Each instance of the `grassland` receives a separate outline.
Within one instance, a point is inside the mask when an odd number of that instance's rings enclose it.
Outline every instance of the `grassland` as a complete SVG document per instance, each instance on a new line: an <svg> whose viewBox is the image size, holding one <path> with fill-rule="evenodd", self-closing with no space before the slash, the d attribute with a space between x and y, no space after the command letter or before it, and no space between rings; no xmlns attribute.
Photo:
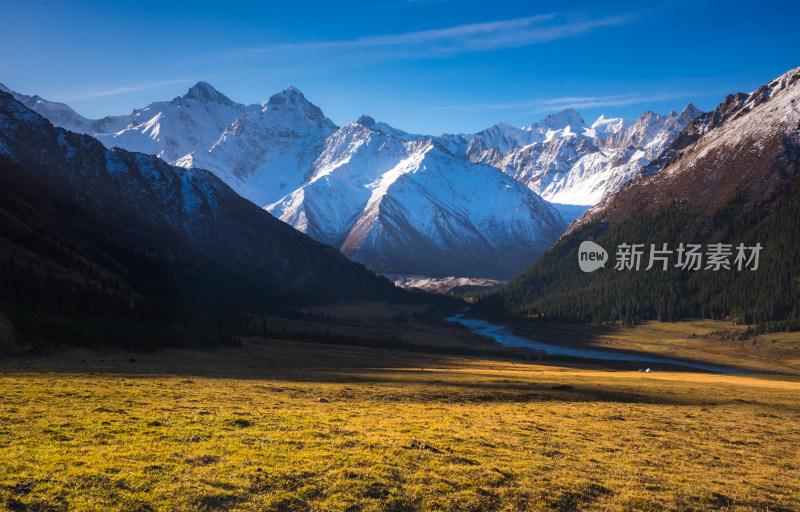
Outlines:
<svg viewBox="0 0 800 512"><path fill-rule="evenodd" d="M43 357L16 358L0 362L0 507L13 511L159 511L262 510L266 511L557 510L800 510L800 378L783 376L731 376L669 372L646 374L413 354L394 351L251 339L243 347L206 351L168 350L153 354L72 350Z"/></svg>

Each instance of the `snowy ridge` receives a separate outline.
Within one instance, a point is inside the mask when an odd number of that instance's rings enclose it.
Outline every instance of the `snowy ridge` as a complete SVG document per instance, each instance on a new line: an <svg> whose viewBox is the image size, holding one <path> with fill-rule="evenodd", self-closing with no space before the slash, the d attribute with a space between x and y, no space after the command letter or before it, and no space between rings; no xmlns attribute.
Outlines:
<svg viewBox="0 0 800 512"><path fill-rule="evenodd" d="M707 207L716 203L716 198L732 194L735 189L745 187L745 196L762 197L780 181L780 173L774 172L780 165L773 162L796 162L800 140L800 68L795 68L749 94L730 95L718 108L700 117L683 133L693 143L683 148L676 144L664 153L661 173L649 168L644 171L642 178L650 177L643 188L644 192L652 194L659 203L676 196L688 186L694 185L705 200ZM710 174L697 171L709 168L715 170Z"/></svg>
<svg viewBox="0 0 800 512"><path fill-rule="evenodd" d="M504 123L473 135L443 135L438 138L452 153L475 162L487 163L500 169L522 182L545 199L555 203L582 205L592 205L611 195L661 153L683 129L702 112L690 103L679 116L675 111L666 116L647 112L635 121L601 116L589 127L575 110L567 109L526 127L516 128Z"/></svg>
<svg viewBox="0 0 800 512"><path fill-rule="evenodd" d="M255 111L248 112L235 119L206 151L195 151L176 161L177 165L188 167L202 167L213 171L243 196L260 205L271 203L300 186L304 181L309 168L323 147L325 139L338 128L318 108L307 100L296 88L290 86L280 93L273 95L265 106Z"/></svg>
<svg viewBox="0 0 800 512"><path fill-rule="evenodd" d="M210 148L231 123L239 117L247 113L258 109L258 105L247 106L235 103L204 82L199 82L184 95L167 102L154 102L142 109L136 109L128 116L126 126L115 132L106 133L88 132L108 147L119 146L131 151L153 154L172 164L198 148Z"/></svg>
<svg viewBox="0 0 800 512"><path fill-rule="evenodd" d="M430 275L444 277L452 274L474 277L509 277L528 265L555 241L566 225L551 206L518 182L494 168L455 157L432 138L409 140L405 133L362 119L347 125L328 138L325 149L314 163L309 181L290 194L266 208L279 218L317 239L336 246L353 259L381 272Z"/></svg>
<svg viewBox="0 0 800 512"><path fill-rule="evenodd" d="M325 140L338 129L321 111L292 86L272 96L266 106L237 104L205 82L199 82L185 94L170 101L153 103L128 115L92 120L82 117L66 105L15 93L15 98L61 127L95 136L108 147L117 146L158 156L169 163L185 167L201 167L211 170L245 197L261 205L273 203L295 190L308 180L315 160L326 147ZM602 116L589 126L574 109L567 109L527 126L516 127L501 122L477 134L444 134L432 138L453 155L473 162L489 164L507 173L549 201L562 204L593 205L608 197L657 157L688 124L702 112L689 104L680 115L673 112L666 116L647 112L635 121ZM404 132L365 115L356 122L381 134L403 141L424 140L432 137Z"/></svg>
<svg viewBox="0 0 800 512"><path fill-rule="evenodd" d="M99 120L86 119L64 104L46 101L38 97L13 93L16 99L49 120L56 126L91 135L99 140L108 148L117 147L158 156L170 164L188 168L199 167L210 170L229 184L241 195L261 205L273 202L300 185L308 168L323 146L325 138L336 130L336 126L328 119L295 88L291 86L272 96L266 105L245 105L234 102L202 80L189 89L186 94L167 101L154 102L141 109L135 109L130 115L109 117Z"/></svg>
<svg viewBox="0 0 800 512"><path fill-rule="evenodd" d="M764 199L793 177L800 165L800 68L795 68L749 94L742 93L730 94L716 109L696 117L649 166L644 168L615 194L589 210L570 226L571 231L599 215L607 222L619 222L641 207L654 209L674 204L708 216L733 199L746 204Z"/></svg>
<svg viewBox="0 0 800 512"><path fill-rule="evenodd" d="M292 85L272 96L265 106L237 104L203 81L181 96L134 110L130 115L91 120L81 117L67 106L33 97L22 98L57 125L94 136L105 145L155 155L176 166L209 169L240 194L311 237L338 248L348 256L379 271L400 274L508 278L532 262L560 236L567 225L557 211L541 198L565 205L592 205L611 195L662 152L700 112L690 104L681 114L659 115L648 112L635 121L602 116L589 126L576 111L570 108L519 129L503 122L476 134L428 136L408 133L365 115L340 129Z"/></svg>

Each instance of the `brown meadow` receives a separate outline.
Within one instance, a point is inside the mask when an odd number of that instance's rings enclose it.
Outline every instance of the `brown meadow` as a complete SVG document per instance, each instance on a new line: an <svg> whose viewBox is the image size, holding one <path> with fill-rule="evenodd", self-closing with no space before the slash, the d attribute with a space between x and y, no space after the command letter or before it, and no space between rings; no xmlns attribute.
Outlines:
<svg viewBox="0 0 800 512"><path fill-rule="evenodd" d="M800 378L781 376L740 376L674 372L644 373L423 355L364 348L319 346L308 343L250 340L243 347L206 351L168 350L149 355L75 350L54 357L13 359L0 364L0 506L8 510L145 511L268 510L347 511L412 510L800 510Z"/></svg>

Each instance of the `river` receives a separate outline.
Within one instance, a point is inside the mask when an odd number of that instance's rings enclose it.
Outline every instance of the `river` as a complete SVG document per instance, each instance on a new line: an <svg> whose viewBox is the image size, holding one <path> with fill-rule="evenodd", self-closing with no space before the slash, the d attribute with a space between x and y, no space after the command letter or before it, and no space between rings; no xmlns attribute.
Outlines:
<svg viewBox="0 0 800 512"><path fill-rule="evenodd" d="M507 347L529 349L549 355L574 357L590 360L623 361L648 363L652 370L658 369L658 364L667 365L676 365L718 373L735 374L745 374L749 372L727 367L711 365L655 356L642 355L599 349L587 349L566 347L535 341L515 335L507 330L505 326L492 324L484 320L466 317L464 313L459 313L445 320L462 324L477 334L490 337L500 344Z"/></svg>

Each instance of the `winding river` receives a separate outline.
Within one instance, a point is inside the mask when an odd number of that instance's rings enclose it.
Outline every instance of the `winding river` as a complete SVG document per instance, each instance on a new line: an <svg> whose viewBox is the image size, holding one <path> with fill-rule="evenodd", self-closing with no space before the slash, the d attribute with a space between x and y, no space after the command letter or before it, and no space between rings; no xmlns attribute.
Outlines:
<svg viewBox="0 0 800 512"><path fill-rule="evenodd" d="M676 365L718 373L737 374L744 374L749 373L737 369L660 357L634 354L597 349L586 349L566 347L535 341L512 334L504 326L492 324L484 320L465 317L465 313L459 313L445 320L462 324L477 334L490 337L503 346L515 348L529 349L549 355L574 357L590 360L625 361L647 363L656 370L658 364Z"/></svg>

